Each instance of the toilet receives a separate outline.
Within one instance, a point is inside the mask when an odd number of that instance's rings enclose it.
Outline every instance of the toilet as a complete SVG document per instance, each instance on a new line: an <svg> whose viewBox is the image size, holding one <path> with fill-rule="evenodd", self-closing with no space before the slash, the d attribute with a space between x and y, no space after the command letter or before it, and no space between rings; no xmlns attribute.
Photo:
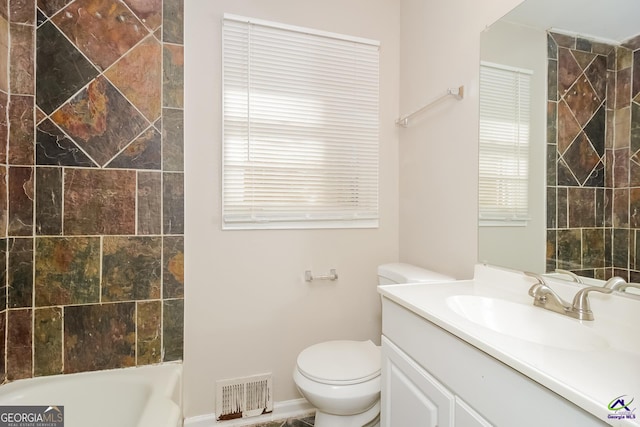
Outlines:
<svg viewBox="0 0 640 427"><path fill-rule="evenodd" d="M380 375L381 363L380 348L370 340L364 341L336 340L317 343L303 350L298 356L293 375L294 381L298 389L308 402L316 408L315 427L374 427L379 425L381 379ZM392 263L378 266L378 285L413 283L439 282L455 280L451 277L404 263Z"/></svg>

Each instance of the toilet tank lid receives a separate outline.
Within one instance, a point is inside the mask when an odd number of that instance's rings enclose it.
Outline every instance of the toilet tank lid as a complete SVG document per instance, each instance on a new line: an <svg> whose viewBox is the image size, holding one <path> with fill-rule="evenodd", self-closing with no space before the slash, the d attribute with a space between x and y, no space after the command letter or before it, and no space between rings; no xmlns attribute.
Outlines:
<svg viewBox="0 0 640 427"><path fill-rule="evenodd" d="M425 282L448 281L454 280L454 278L449 276L419 267L411 264L403 263L389 263L378 266L378 276L388 279L395 283L410 283Z"/></svg>
<svg viewBox="0 0 640 427"><path fill-rule="evenodd" d="M297 359L297 368L304 376L318 382L328 384L353 384L363 382L376 377L380 374L381 363L380 348L370 340L364 341L337 340L324 342L310 346L301 352Z"/></svg>

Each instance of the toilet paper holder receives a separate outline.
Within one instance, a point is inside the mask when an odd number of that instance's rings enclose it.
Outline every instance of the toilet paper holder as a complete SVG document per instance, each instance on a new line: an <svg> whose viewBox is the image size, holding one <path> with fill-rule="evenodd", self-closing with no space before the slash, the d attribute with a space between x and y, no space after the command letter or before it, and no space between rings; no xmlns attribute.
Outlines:
<svg viewBox="0 0 640 427"><path fill-rule="evenodd" d="M334 281L338 279L338 275L336 271L336 269L330 269L329 274L325 275L322 275L314 276L310 270L306 270L305 273L305 280L306 282L310 282L316 280L329 280Z"/></svg>

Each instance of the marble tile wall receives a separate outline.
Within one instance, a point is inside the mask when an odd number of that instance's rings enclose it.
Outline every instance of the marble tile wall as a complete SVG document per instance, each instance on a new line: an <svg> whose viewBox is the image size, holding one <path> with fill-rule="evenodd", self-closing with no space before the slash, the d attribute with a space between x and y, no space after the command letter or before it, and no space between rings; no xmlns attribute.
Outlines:
<svg viewBox="0 0 640 427"><path fill-rule="evenodd" d="M6 381L35 376L127 367L182 359L183 340L184 257L183 166L183 0L0 0L0 229L0 379Z"/></svg>
<svg viewBox="0 0 640 427"><path fill-rule="evenodd" d="M604 44L584 38L549 32L548 39L549 71L547 189L547 268L549 272L557 268L572 270L582 275L604 279L617 275L636 281L640 280L640 228L638 216L640 199L640 35L619 46Z"/></svg>

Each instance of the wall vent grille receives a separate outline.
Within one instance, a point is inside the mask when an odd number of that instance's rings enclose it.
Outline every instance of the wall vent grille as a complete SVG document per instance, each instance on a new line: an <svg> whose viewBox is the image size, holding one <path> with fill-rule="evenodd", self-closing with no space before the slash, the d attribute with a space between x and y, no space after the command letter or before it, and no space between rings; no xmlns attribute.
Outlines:
<svg viewBox="0 0 640 427"><path fill-rule="evenodd" d="M272 412L273 408L272 393L272 373L239 378L229 379L216 381L216 407L217 421L256 416Z"/></svg>

